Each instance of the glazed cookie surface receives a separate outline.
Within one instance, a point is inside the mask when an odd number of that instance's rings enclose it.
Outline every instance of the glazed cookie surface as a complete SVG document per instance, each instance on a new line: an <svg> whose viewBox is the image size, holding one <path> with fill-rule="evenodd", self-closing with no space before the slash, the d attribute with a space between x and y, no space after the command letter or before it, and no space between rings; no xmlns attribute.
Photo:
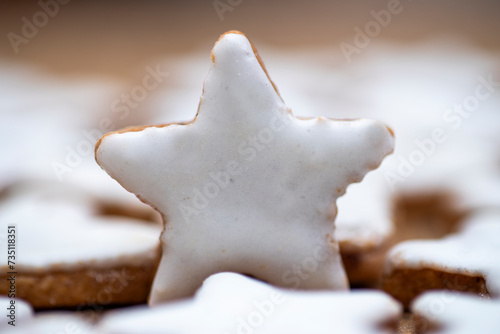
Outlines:
<svg viewBox="0 0 500 334"><path fill-rule="evenodd" d="M249 274L276 285L304 289L346 289L347 284L334 235L335 201L350 183L359 182L367 172L375 168L393 148L393 133L383 124L365 119L336 121L324 118L298 119L287 108L267 74L254 48L245 36L237 31L223 34L212 50L212 66L205 82L197 116L191 124L148 127L105 135L96 146L96 160L107 172L127 189L158 210L164 218L165 230L162 236L163 254L150 299L151 304L192 295L207 277L217 272L231 271Z"/></svg>

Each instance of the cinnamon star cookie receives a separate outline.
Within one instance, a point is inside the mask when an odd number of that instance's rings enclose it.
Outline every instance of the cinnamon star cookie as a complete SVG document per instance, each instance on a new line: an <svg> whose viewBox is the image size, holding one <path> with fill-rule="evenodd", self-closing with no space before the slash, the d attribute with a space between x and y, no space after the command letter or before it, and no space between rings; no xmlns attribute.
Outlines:
<svg viewBox="0 0 500 334"><path fill-rule="evenodd" d="M221 36L212 50L212 66L205 81L197 115L191 123L135 128L106 135L96 145L96 161L125 188L162 213L165 226L162 236L163 252L150 297L150 304L191 296L207 277L218 272L229 271L248 274L278 286L305 289L346 289L348 285L334 235L335 202L350 183L359 182L367 172L377 167L385 156L392 152L394 139L391 130L379 122L364 119L336 121L324 118L297 119L286 106L268 75L254 47L242 33L231 31Z"/></svg>

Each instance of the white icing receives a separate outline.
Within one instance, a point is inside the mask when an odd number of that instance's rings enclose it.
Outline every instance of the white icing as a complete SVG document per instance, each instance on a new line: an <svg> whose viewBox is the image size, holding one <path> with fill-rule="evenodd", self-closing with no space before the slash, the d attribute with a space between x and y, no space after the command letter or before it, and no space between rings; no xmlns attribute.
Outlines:
<svg viewBox="0 0 500 334"><path fill-rule="evenodd" d="M244 276L232 273L221 273L209 277L193 299L160 305L153 308L139 307L114 311L105 316L97 327L102 334L163 333L255 333L350 333L354 334L389 333L380 325L398 319L401 314L401 306L387 295L379 291L331 292L301 292L274 288L271 286Z"/></svg>
<svg viewBox="0 0 500 334"><path fill-rule="evenodd" d="M69 192L54 191L48 186L37 192L31 189L20 193L0 203L0 230L7 231L7 226L16 225L16 271L31 272L59 269L79 269L91 267L105 267L124 264L137 265L151 263L156 256L159 244L160 227L152 223L120 217L99 217L94 215L92 207L84 204L80 197L75 197ZM7 243L1 243L4 254L7 254ZM6 264L2 264L3 271Z"/></svg>
<svg viewBox="0 0 500 334"><path fill-rule="evenodd" d="M76 150L79 142L85 139L81 131L93 129L103 116L101 112L109 110L111 100L119 93L116 83L109 82L102 79L98 80L76 80L62 79L39 72L32 68L23 68L10 64L0 63L0 98L1 102L0 115L4 129L0 143L0 150L3 158L0 167L0 188L15 180L36 178L57 179L52 168L54 160L66 165L66 145ZM80 158L92 160L92 143L89 143L87 153ZM74 165L68 167L73 170Z"/></svg>
<svg viewBox="0 0 500 334"><path fill-rule="evenodd" d="M428 192L432 190L449 190L457 199L455 205L463 209L475 209L485 207L500 207L500 167L499 160L500 154L493 141L483 139L469 129L460 129L456 135L452 136L444 143L438 146L435 153L427 158L425 164L415 169L415 173L405 181L399 190L406 193L419 192ZM490 122L495 122L492 118ZM406 152L411 152L409 148Z"/></svg>
<svg viewBox="0 0 500 334"><path fill-rule="evenodd" d="M11 322L16 326L20 326L32 320L33 314L33 309L30 304L18 298L11 298L7 296L0 296L0 308L4 314L3 313L2 321L0 321L0 329L2 329L2 334L5 329L10 327L9 322ZM14 301L14 304L11 302Z"/></svg>
<svg viewBox="0 0 500 334"><path fill-rule="evenodd" d="M343 86L348 78L341 75L329 63L332 53L330 49L287 50L286 52L266 48L260 54L265 56L267 67L272 69L274 82L278 83L280 90L286 98L287 103L297 115L319 116L323 113L338 117L379 117L375 114L360 114L365 106L358 106L360 90L356 88L356 106L345 102L345 97L354 93L346 92ZM342 251L355 252L366 251L382 245L393 232L393 226L390 216L390 192L381 170L385 168L387 158L378 169L367 174L362 183L349 185L346 193L337 200L338 213L335 221L336 227L335 236L341 246ZM195 52L178 58L172 57L167 59L162 66L169 69L171 81L175 82L175 86L163 86L153 92L148 109L152 115L148 124L164 124L191 120L195 116L197 103L207 68L205 52ZM332 105L343 113L332 114Z"/></svg>
<svg viewBox="0 0 500 334"><path fill-rule="evenodd" d="M249 41L242 34L226 34L216 44L213 50L214 62L205 83L198 114L194 122L185 126L149 127L139 131L112 134L104 137L97 150L96 157L100 165L126 188L159 210L165 217L166 231L162 236L164 252L153 286L150 302L154 304L166 300L192 295L206 277L221 271L248 273L279 286L291 286L306 289L346 289L347 283L333 235L334 203L350 182L360 181L365 174L379 165L383 157L393 150L393 138L386 127L380 123L364 119L353 121L335 121L322 118L303 120L295 118L286 107L256 58ZM293 268L305 265L311 268L299 278Z"/></svg>
<svg viewBox="0 0 500 334"><path fill-rule="evenodd" d="M428 292L417 298L413 303L411 307L412 311L422 316L433 324L439 328L431 333L437 334L467 334L471 333L494 334L499 332L500 324L500 302L497 300L489 300L481 299L475 296L462 294L452 291L442 291L438 292Z"/></svg>
<svg viewBox="0 0 500 334"><path fill-rule="evenodd" d="M478 275L484 277L489 294L497 298L500 297L500 237L500 211L496 212L492 211L488 213L482 212L472 217L466 222L463 231L438 240L416 240L408 241L398 244L389 252L385 269L386 273L402 268L432 268L440 271L468 275Z"/></svg>

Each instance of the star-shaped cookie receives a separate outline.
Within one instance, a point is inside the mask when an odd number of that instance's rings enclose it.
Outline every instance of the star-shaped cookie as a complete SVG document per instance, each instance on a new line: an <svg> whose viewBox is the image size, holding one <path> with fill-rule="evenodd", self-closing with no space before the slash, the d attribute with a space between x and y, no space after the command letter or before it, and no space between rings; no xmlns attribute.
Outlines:
<svg viewBox="0 0 500 334"><path fill-rule="evenodd" d="M150 297L150 304L192 295L207 277L217 272L230 271L248 274L278 286L305 289L344 289L348 286L334 235L335 201L350 183L360 181L367 172L377 167L385 156L393 150L393 135L385 125L368 119L335 121L324 118L297 119L286 106L269 77L254 47L242 33L231 31L221 36L212 50L212 66L205 81L197 115L191 123L137 128L105 135L96 145L96 160L114 179L162 214L165 226L162 236L163 252Z"/></svg>

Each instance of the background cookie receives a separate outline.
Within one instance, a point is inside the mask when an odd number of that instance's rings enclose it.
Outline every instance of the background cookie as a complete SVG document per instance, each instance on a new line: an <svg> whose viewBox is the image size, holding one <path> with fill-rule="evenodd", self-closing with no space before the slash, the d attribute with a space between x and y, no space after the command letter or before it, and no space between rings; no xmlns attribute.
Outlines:
<svg viewBox="0 0 500 334"><path fill-rule="evenodd" d="M338 292L303 292L278 289L266 284L244 276L232 273L221 273L212 276L206 280L194 299L157 306L150 309L143 307L115 311L106 316L99 324L97 329L104 334L161 333L169 332L182 333L214 333L237 332L268 333L300 333L313 331L317 333L389 333L394 329L401 312L400 305L382 292L376 291Z"/></svg>
<svg viewBox="0 0 500 334"><path fill-rule="evenodd" d="M498 317L500 313L500 303L496 300L490 300L452 291L441 291L439 292L427 292L416 299L412 304L411 308L414 313L416 326L418 333L455 334L462 334L477 332L488 334L497 333L500 325L500 321Z"/></svg>
<svg viewBox="0 0 500 334"><path fill-rule="evenodd" d="M158 260L160 227L151 223L122 217L100 217L95 214L93 206L85 205L84 196L59 184L54 187L44 184L40 187L26 187L0 202L0 226L3 232L9 226L14 226L16 238L15 249L14 268L7 267L7 263L2 264L0 276L0 293L7 295L10 285L8 272L16 272L15 277L16 297L25 299L36 308L74 307L78 308L118 304L142 303L146 300ZM2 250L7 254L7 242L1 242Z"/></svg>
<svg viewBox="0 0 500 334"><path fill-rule="evenodd" d="M93 197L103 213L121 214L146 219L158 220L154 210L143 204L108 177L95 163L93 155L95 142L106 132L130 124L126 122L140 122L134 110L129 110L128 117L122 120L123 112L118 112L112 107L125 89L124 85L115 81L94 78L74 80L55 76L35 68L30 71L22 67L5 65L0 62L0 84L3 88L0 93L0 115L4 129L0 143L0 152L4 157L0 166L0 191L14 184L31 182L64 183L67 187L72 186L86 192Z"/></svg>
<svg viewBox="0 0 500 334"><path fill-rule="evenodd" d="M404 242L394 247L388 255L383 283L383 289L408 306L413 298L424 291L438 289L447 289L473 293L483 296L490 296L496 298L500 295L500 266L498 260L500 248L500 242L498 238L500 231L500 210L491 212L482 212L469 218L460 232L437 240L413 240Z"/></svg>
<svg viewBox="0 0 500 334"><path fill-rule="evenodd" d="M4 296L0 296L0 307L2 310L6 310L6 319L2 319L0 323L0 329L3 331L9 328L15 328L20 326L32 320L33 314L33 309L31 305L23 300L19 298L11 298L14 296L11 292L9 297L8 295Z"/></svg>

